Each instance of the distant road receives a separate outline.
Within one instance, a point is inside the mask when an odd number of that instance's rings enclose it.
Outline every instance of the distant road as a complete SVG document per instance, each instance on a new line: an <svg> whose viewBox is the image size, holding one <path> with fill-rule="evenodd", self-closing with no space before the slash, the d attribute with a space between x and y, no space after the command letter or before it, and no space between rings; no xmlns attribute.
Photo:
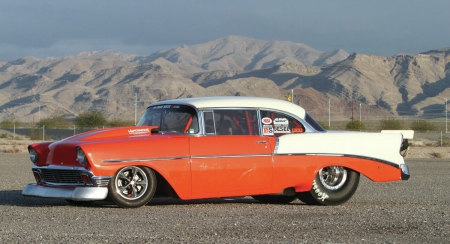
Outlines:
<svg viewBox="0 0 450 244"><path fill-rule="evenodd" d="M64 200L53 199L26 198L21 195L22 188L28 183L35 182L30 169L32 165L27 154L0 154L1 179L0 194L0 243L161 243L181 242L186 243L200 242L205 243L345 243L448 243L450 239L450 160L407 160L412 175L409 181L382 183L374 183L363 177L358 190L352 200L341 206L332 207L308 206L299 201L286 205L275 205L261 204L249 198L190 201L181 201L168 198L153 200L150 205L135 209L121 209L108 202L98 202L88 207L78 207L67 204Z"/></svg>

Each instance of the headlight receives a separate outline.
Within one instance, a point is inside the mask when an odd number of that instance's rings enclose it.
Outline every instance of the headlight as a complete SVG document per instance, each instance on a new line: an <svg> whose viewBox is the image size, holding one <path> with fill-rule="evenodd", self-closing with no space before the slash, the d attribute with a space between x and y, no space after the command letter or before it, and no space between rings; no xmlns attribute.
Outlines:
<svg viewBox="0 0 450 244"><path fill-rule="evenodd" d="M87 159L84 152L83 151L80 147L76 147L77 155L76 161L82 165L83 166L85 166L87 161Z"/></svg>
<svg viewBox="0 0 450 244"><path fill-rule="evenodd" d="M32 164L36 164L38 161L38 155L34 148L30 147L28 148L29 152L29 154L30 160L34 163Z"/></svg>

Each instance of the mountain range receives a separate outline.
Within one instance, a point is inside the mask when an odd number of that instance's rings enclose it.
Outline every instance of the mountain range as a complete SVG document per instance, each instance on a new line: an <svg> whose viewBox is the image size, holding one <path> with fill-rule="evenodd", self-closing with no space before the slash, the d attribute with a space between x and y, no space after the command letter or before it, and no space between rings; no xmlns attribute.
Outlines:
<svg viewBox="0 0 450 244"><path fill-rule="evenodd" d="M135 109L139 117L149 103L163 99L206 96L257 96L284 99L287 93L293 93L293 102L305 107L312 115L320 120L326 120L329 114L335 119L348 119L362 113L367 117L414 116L444 116L445 102L450 94L450 48L437 49L417 54L401 54L385 57L355 53L349 54L343 50L319 51L304 44L285 41L267 41L238 36L228 36L200 44L159 51L148 56L142 56L111 51L89 51L59 58L47 58L25 57L14 61L0 64L0 120L13 117L25 122L32 122L57 113L73 118L83 111L100 110L109 118L134 119Z"/></svg>

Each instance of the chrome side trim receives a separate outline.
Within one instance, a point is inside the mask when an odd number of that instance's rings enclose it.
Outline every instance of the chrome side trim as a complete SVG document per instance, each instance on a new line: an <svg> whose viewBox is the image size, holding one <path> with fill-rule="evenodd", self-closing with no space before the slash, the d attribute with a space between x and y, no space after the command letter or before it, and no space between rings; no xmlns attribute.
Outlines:
<svg viewBox="0 0 450 244"><path fill-rule="evenodd" d="M272 156L272 154L236 154L234 155L209 155L201 156L203 155L188 157L189 156L179 157L155 158L143 158L123 159L119 159L103 160L102 163L132 163L139 162L160 161L178 160L185 159L195 159L216 158L229 158L250 157L265 157Z"/></svg>
<svg viewBox="0 0 450 244"><path fill-rule="evenodd" d="M387 161L369 157L360 156L360 155L334 154L329 154L323 153L319 154L299 153L287 153L283 154L276 154L273 156L324 156L337 157L341 157L360 158L378 162L381 163L400 169L402 165L406 165L405 164L401 164L401 165Z"/></svg>
<svg viewBox="0 0 450 244"><path fill-rule="evenodd" d="M115 159L103 160L102 163L117 163L134 162L139 162L158 161L165 161L174 160L189 159L189 157L187 156L182 156L180 157L176 157L158 158L139 158L121 159Z"/></svg>
<svg viewBox="0 0 450 244"><path fill-rule="evenodd" d="M73 200L78 201L86 201L101 200L106 199L108 192L108 187L86 187L64 188L59 188L43 186L38 185L34 184L29 184L25 186L22 192L22 195L27 196L35 197L56 198Z"/></svg>
<svg viewBox="0 0 450 244"><path fill-rule="evenodd" d="M217 155L199 156L193 156L190 158L194 159L198 159L215 158L232 158L249 157L265 157L272 156L272 154L237 154L235 155Z"/></svg>

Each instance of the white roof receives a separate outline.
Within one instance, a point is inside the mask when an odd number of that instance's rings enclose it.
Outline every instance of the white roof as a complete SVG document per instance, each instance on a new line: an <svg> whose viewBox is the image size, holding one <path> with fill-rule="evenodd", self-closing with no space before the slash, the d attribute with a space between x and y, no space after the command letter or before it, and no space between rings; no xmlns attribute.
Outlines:
<svg viewBox="0 0 450 244"><path fill-rule="evenodd" d="M301 107L290 102L283 100L270 98L256 97L234 96L217 96L215 97L208 97L186 98L168 100L157 102L150 104L150 106L158 105L171 104L190 105L196 107L200 109L213 108L224 108L228 107L235 108L252 108L271 109L283 111L296 115L304 120L305 116L305 110Z"/></svg>

